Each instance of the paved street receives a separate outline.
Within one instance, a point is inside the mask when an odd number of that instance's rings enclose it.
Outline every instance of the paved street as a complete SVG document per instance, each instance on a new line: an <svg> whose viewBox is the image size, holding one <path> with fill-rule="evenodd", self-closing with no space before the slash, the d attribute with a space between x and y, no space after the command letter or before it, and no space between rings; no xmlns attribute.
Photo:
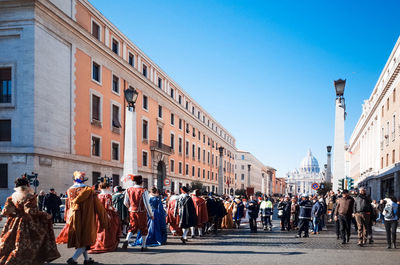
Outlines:
<svg viewBox="0 0 400 265"><path fill-rule="evenodd" d="M250 234L245 224L241 230L235 230L223 231L218 237L210 236L199 239L190 239L187 245L182 245L179 239L169 236L167 246L149 248L147 252L141 253L138 248L130 248L126 251L119 250L115 252L97 255L93 255L94 259L105 264L227 264L330 264L399 264L400 256L400 250L387 250L383 232L375 232L375 243L361 248L356 245L356 238L354 234L350 244L342 246L331 231L323 231L321 235L298 239L294 238L294 233L280 232L277 221L274 221L275 228L273 232L260 231L256 234ZM50 264L65 264L66 259L72 255L74 249L67 249L65 245L58 246L62 257ZM56 224L56 233L60 232L61 224Z"/></svg>

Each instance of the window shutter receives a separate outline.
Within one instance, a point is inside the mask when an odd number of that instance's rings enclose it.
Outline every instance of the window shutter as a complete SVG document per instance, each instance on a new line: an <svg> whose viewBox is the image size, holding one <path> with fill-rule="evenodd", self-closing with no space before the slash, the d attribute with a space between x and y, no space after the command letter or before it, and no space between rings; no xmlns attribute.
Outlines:
<svg viewBox="0 0 400 265"><path fill-rule="evenodd" d="M113 105L113 127L120 128L122 127L119 120L119 110L118 106Z"/></svg>
<svg viewBox="0 0 400 265"><path fill-rule="evenodd" d="M95 120L100 121L100 98L94 95L92 95L92 119Z"/></svg>

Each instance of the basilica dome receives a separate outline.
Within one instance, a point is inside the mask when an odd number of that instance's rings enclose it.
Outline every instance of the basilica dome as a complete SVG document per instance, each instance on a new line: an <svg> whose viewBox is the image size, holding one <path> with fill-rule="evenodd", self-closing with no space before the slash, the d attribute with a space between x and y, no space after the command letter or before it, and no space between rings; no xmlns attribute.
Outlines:
<svg viewBox="0 0 400 265"><path fill-rule="evenodd" d="M300 170L301 172L310 173L319 173L320 171L319 164L317 160L312 154L311 150L310 149L307 155L302 161L300 166Z"/></svg>

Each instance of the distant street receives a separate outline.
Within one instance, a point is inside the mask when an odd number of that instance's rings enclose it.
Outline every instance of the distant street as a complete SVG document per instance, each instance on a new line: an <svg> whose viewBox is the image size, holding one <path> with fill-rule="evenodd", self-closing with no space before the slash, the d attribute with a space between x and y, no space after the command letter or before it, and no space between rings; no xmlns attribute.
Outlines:
<svg viewBox="0 0 400 265"><path fill-rule="evenodd" d="M365 246L361 248L356 245L356 236L353 232L349 245L342 245L333 233L332 227L318 235L307 238L296 239L293 232L280 232L278 220L273 220L274 227L272 232L266 232L259 230L258 234L250 234L247 224L243 224L241 230L224 230L217 236L209 235L203 238L189 239L188 245L183 245L179 239L169 236L167 246L149 248L147 252L141 253L139 248L128 248L127 252L120 249L114 252L91 256L97 261L108 265L121 264L280 264L395 264L399 264L400 256L400 250L387 250L383 227L379 226L374 227L374 244ZM62 257L50 264L63 264L73 253L73 249L69 249L64 245L58 245ZM55 231L57 235L60 231L62 224L55 224Z"/></svg>

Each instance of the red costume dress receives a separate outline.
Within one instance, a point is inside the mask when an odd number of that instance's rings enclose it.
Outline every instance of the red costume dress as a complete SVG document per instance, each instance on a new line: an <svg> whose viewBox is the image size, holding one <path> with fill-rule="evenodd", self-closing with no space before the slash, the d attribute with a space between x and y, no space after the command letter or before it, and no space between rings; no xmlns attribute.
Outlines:
<svg viewBox="0 0 400 265"><path fill-rule="evenodd" d="M112 195L108 193L98 193L98 198L105 208L108 216L109 224L109 228L105 229L101 227L98 220L97 232L97 236L95 244L91 246L89 253L93 253L94 254L107 252L114 251L117 247L119 243L119 237L121 233L121 228L119 215L113 206L112 199Z"/></svg>
<svg viewBox="0 0 400 265"><path fill-rule="evenodd" d="M179 226L179 215L176 215L175 217L175 211L177 200L180 197L176 195L172 195L169 200L168 203L167 208L167 212L166 223L170 225L169 226L171 233L176 234L174 235L182 236L182 230Z"/></svg>
<svg viewBox="0 0 400 265"><path fill-rule="evenodd" d="M55 243L55 239L52 222L50 216L46 213L38 210L36 196L30 193L20 196L18 200L15 200L14 192L13 196L8 198L3 209L2 214L8 217L0 237L0 265L40 265L59 258L60 254Z"/></svg>
<svg viewBox="0 0 400 265"><path fill-rule="evenodd" d="M197 227L203 227L204 224L208 222L208 214L206 202L203 198L199 197L198 197L194 195L192 198L195 207L197 218Z"/></svg>
<svg viewBox="0 0 400 265"><path fill-rule="evenodd" d="M149 216L153 216L152 210L149 204L149 199L147 191L142 187L136 184L135 186L128 188L125 195L124 203L127 207L129 211L129 229L128 231L134 234L140 229L142 236L147 236L148 232L147 221L147 213Z"/></svg>

